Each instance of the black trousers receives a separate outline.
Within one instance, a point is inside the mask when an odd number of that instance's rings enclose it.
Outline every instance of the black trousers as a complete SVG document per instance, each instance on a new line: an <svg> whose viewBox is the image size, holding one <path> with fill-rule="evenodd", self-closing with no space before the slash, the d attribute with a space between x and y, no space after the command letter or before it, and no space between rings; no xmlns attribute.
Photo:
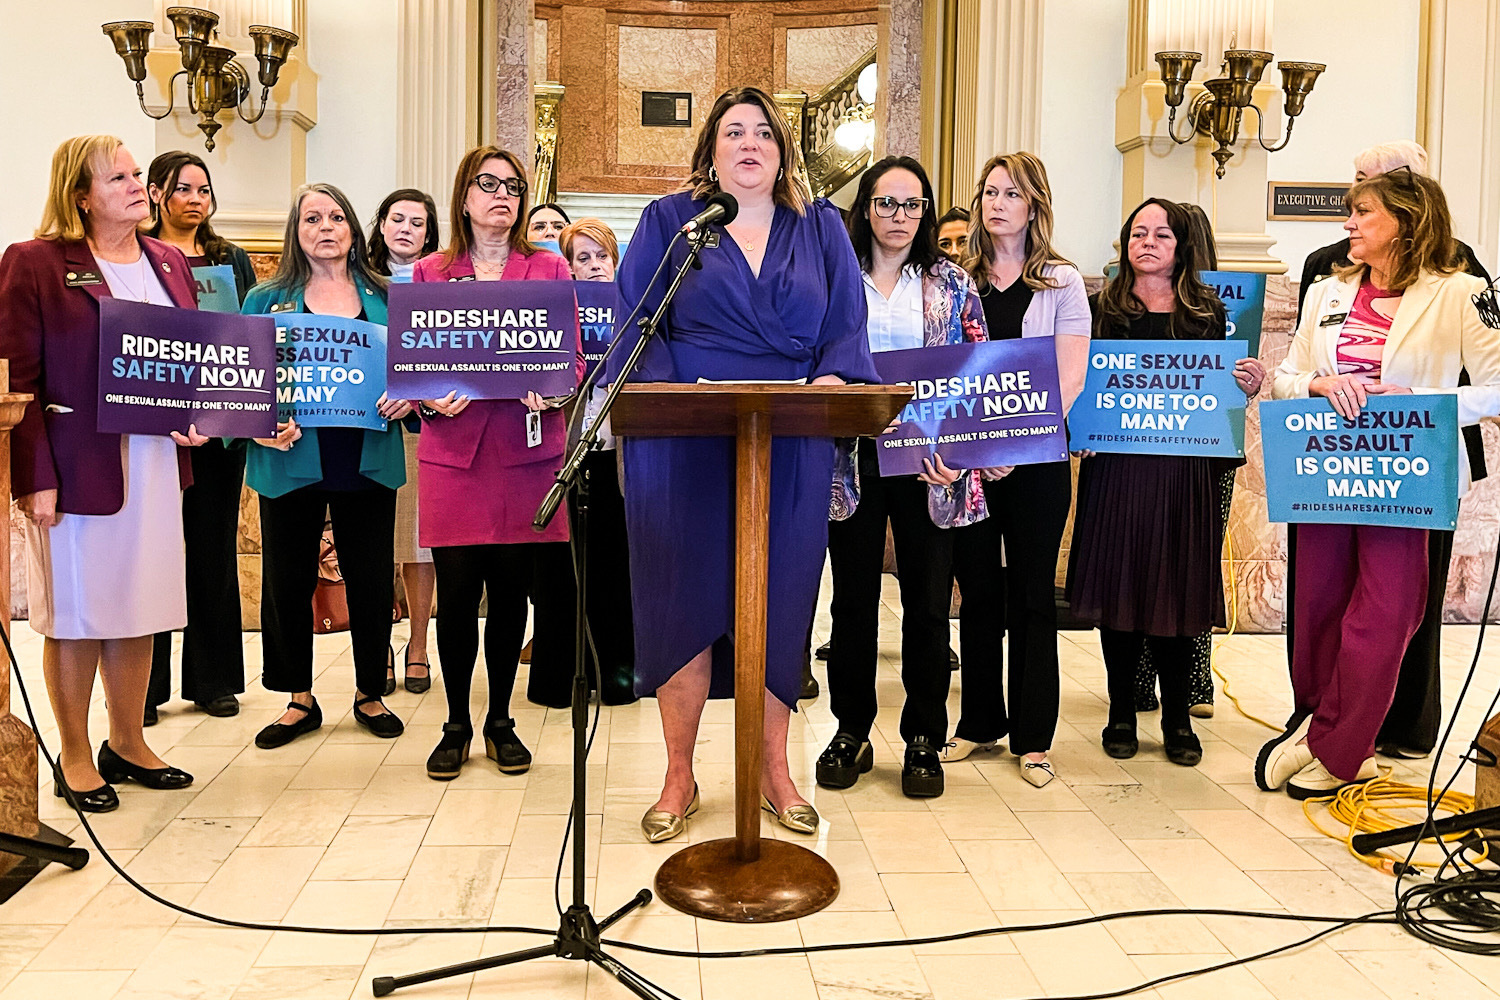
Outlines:
<svg viewBox="0 0 1500 1000"><path fill-rule="evenodd" d="M900 723L902 740L909 743L921 735L940 747L947 735L946 700L949 686L948 617L952 579L952 532L932 524L927 505L928 486L909 476L880 478L874 442L863 438L857 448L862 492L855 513L847 520L830 522L829 539L833 587L831 612L836 639L828 663L828 684L831 708L842 730L862 741L867 739L877 713L876 680L878 617L887 520L894 538L902 609L902 679L906 697Z"/></svg>
<svg viewBox="0 0 1500 1000"><path fill-rule="evenodd" d="M1161 726L1164 733L1192 728L1189 707L1197 637L1164 637L1100 628L1101 649L1106 668L1109 698L1109 724L1127 723L1134 729L1136 722L1136 683L1143 652L1149 649L1161 688Z"/></svg>
<svg viewBox="0 0 1500 1000"><path fill-rule="evenodd" d="M357 689L366 696L379 695L384 687L392 623L394 540L396 491L382 487L350 492L324 490L315 486L298 489L277 498L260 497L263 563L262 604L263 684L269 690L294 693L313 689L313 616L311 603L317 579L318 559L325 516L331 518L340 569L345 582Z"/></svg>
<svg viewBox="0 0 1500 1000"><path fill-rule="evenodd" d="M962 598L960 619L961 717L954 735L977 742L987 742L1010 735L1010 751L1018 755L1049 750L1058 720L1060 693L1055 587L1057 562L1071 499L1072 484L1069 462L1017 466L1006 478L984 484L989 518L959 530L954 541L954 568ZM1009 677L1003 685L1002 632L1009 629ZM984 609L1005 607L1005 616L987 616ZM1005 552L1006 570L1001 570L1001 545Z"/></svg>
<svg viewBox="0 0 1500 1000"><path fill-rule="evenodd" d="M583 474L589 486L589 516L587 550L588 618L594 644L601 660L608 688L610 674L633 685L634 661L634 638L631 585L624 501L618 485L617 450L591 452L584 461ZM576 580L570 572L558 579L558 593L549 596L555 606L572 610ZM592 687L595 666L593 652L586 647ZM571 678L572 662L568 662L567 678ZM570 494L570 512L577 514Z"/></svg>
<svg viewBox="0 0 1500 1000"><path fill-rule="evenodd" d="M510 706L526 624L528 594L534 594L536 614L528 699L560 709L569 705L573 658L574 609L570 544L561 542L432 547L438 601L437 642L449 712L448 722L470 724L469 697L480 641L478 618L481 598L487 596L487 614L483 637L489 697L488 718L494 720L510 718Z"/></svg>
<svg viewBox="0 0 1500 1000"><path fill-rule="evenodd" d="M186 563L187 619L182 648L182 698L202 704L246 690L237 555L239 506L246 460L244 447L226 447L217 438L191 450L193 484L183 492L182 503ZM158 706L170 700L172 632L155 634L147 705Z"/></svg>
<svg viewBox="0 0 1500 1000"><path fill-rule="evenodd" d="M1377 737L1377 747L1388 743L1429 753L1435 747L1443 720L1441 689L1441 630L1446 591L1455 533L1450 531L1428 530L1428 587L1424 618L1409 643L1402 660L1394 699ZM1292 656L1295 620L1290 610L1295 606L1295 572L1288 572L1285 595L1285 631L1289 668ZM1288 567L1295 567L1297 540L1296 524L1288 524Z"/></svg>

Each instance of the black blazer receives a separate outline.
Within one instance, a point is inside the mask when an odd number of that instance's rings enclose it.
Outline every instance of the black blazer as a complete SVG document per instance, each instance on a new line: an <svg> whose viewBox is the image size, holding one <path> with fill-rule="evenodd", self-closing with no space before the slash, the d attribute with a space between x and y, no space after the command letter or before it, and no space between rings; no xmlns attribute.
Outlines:
<svg viewBox="0 0 1500 1000"><path fill-rule="evenodd" d="M1312 283L1334 272L1335 268L1347 266L1351 263L1349 256L1350 241L1346 239L1310 253L1306 259L1298 288L1297 315L1294 331L1301 327L1303 304L1308 290ZM1471 473L1471 481L1476 482L1487 477L1487 472L1481 428L1477 424L1461 428ZM1491 277L1468 244L1456 240L1467 273L1480 277L1488 284ZM1461 371L1459 385L1471 385L1467 371Z"/></svg>

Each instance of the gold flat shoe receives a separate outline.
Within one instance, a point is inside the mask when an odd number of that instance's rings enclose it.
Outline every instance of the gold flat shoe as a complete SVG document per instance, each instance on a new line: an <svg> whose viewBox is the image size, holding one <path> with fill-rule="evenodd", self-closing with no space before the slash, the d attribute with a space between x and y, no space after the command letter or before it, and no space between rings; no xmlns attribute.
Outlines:
<svg viewBox="0 0 1500 1000"><path fill-rule="evenodd" d="M686 831L686 818L696 813L700 806L699 788L695 782L693 795L686 809L685 814L680 816L665 810L650 809L646 812L641 821L641 829L649 843L658 843L673 839Z"/></svg>
<svg viewBox="0 0 1500 1000"><path fill-rule="evenodd" d="M814 807L808 804L792 805L779 814L767 797L763 796L761 806L763 810L775 816L778 823L784 827L798 833L811 834L816 832L820 822L820 818Z"/></svg>

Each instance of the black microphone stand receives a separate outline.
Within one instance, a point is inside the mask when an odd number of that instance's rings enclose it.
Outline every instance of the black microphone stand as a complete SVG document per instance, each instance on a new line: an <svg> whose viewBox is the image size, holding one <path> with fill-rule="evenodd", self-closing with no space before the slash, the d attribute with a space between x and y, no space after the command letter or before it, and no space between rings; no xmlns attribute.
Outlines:
<svg viewBox="0 0 1500 1000"><path fill-rule="evenodd" d="M572 903L562 915L558 933L549 944L399 977L376 977L372 982L374 995L381 998L400 988L541 958L558 957L589 962L607 972L642 1000L661 1000L663 994L642 977L607 954L600 946L601 932L654 897L646 887L601 921L596 921L585 899L586 864L587 736L588 679L586 666L587 596L588 485L581 466L598 443L599 430L649 342L658 332L662 320L689 269L699 267L699 258L709 236L706 227L687 236L689 251L652 317L641 321L641 334L604 399L598 414L586 427L534 517L533 526L539 532L548 526L571 489L574 497L571 531L576 579L575 657L571 701L573 791L571 808L572 866ZM597 366L580 387L577 404L583 407L620 340L619 332ZM666 250L670 255L676 236Z"/></svg>

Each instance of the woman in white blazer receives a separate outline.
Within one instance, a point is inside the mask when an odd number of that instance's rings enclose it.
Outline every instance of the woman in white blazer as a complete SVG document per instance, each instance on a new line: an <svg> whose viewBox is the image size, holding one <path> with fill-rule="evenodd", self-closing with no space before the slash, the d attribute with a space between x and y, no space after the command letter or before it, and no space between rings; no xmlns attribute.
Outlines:
<svg viewBox="0 0 1500 1000"><path fill-rule="evenodd" d="M1351 266L1315 283L1309 291L1301 325L1287 357L1274 374L1275 398L1325 396L1340 415L1353 419L1370 395L1441 392L1456 395L1460 427L1500 414L1500 334L1482 324L1472 297L1486 287L1482 280L1464 273L1445 197L1436 181L1403 168L1359 182L1348 193ZM1426 530L1366 525L1302 524L1295 562L1293 681L1296 710L1288 729L1263 747L1256 764L1256 781L1265 791L1284 787L1298 799L1331 794L1343 785L1375 777L1374 741L1393 699L1402 656L1424 613L1428 575ZM1471 482L1467 462L1461 459L1458 488L1461 497ZM1466 367L1474 384L1459 387L1459 372Z"/></svg>

